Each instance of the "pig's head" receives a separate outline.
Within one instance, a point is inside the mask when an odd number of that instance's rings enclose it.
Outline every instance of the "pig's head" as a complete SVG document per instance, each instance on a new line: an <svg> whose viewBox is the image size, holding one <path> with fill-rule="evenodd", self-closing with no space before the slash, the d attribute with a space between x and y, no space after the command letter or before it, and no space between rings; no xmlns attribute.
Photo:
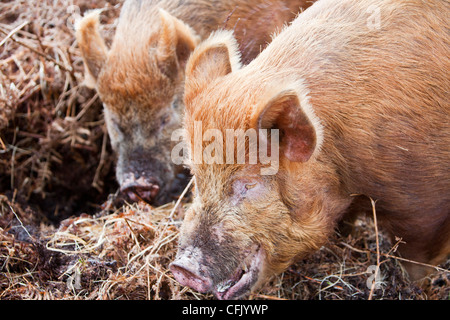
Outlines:
<svg viewBox="0 0 450 320"><path fill-rule="evenodd" d="M104 105L104 113L108 131L112 146L117 155L116 175L122 191L133 200L141 198L158 202L164 201L176 173L180 168L174 165L170 158L172 145L171 136L173 130L181 127L181 114L184 107L182 101L185 65L189 55L198 42L198 38L188 26L165 11L155 9L153 15L159 21L148 23L148 12L140 17L130 3L125 4L131 7L123 8L113 43L109 51L99 33L99 11L94 11L86 15L77 25L77 38L85 64L86 84L96 89Z"/></svg>
<svg viewBox="0 0 450 320"><path fill-rule="evenodd" d="M255 289L272 275L283 271L297 258L302 257L316 250L325 243L335 224L334 213L349 204L342 200L332 168L325 164L322 157L323 129L310 104L306 91L302 91L302 83L266 85L262 82L254 82L244 68L240 69L236 52L236 45L229 33L221 32L199 45L187 63L185 96L186 114L185 119L186 141L190 147L191 159L190 167L195 179L195 199L183 222L178 253L170 268L175 277L180 283L202 292L212 291L219 299L231 299L238 298ZM195 125L201 121L203 133L209 129L220 129L225 137L227 129L279 129L279 166L276 174L262 175L260 170L265 166L258 160L256 164L215 164L196 163L192 160L195 156ZM224 139L224 155L230 141ZM233 147L237 155L237 142Z"/></svg>

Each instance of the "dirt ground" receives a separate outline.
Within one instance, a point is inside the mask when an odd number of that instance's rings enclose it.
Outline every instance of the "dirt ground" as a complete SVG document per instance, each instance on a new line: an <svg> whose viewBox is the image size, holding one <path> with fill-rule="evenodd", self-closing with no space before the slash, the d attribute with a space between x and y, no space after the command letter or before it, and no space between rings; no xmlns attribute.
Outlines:
<svg viewBox="0 0 450 320"><path fill-rule="evenodd" d="M118 187L114 175L114 157L109 144L102 113L102 106L95 92L83 86L83 66L74 35L73 24L77 16L92 8L102 8L102 32L107 41L111 40L122 0L44 0L33 2L22 0L0 2L0 299L213 299L212 295L203 295L179 285L167 268L175 255L180 224L190 201L189 190L181 197L182 186L169 204L157 208L145 203L127 203L117 192ZM395 251L402 241L391 243L381 230L377 240L373 216L357 220L353 233L345 237L337 234L314 255L293 265L282 274L275 277L260 290L245 299L383 299L450 300L450 261L436 268L421 287L408 281ZM381 276L376 285L371 282L378 259Z"/></svg>

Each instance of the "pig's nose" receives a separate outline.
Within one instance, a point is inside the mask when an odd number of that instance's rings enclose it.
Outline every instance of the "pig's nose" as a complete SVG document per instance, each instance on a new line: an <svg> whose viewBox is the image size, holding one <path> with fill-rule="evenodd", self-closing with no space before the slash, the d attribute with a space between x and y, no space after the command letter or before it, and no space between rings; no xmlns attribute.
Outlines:
<svg viewBox="0 0 450 320"><path fill-rule="evenodd" d="M126 194L132 201L145 200L151 200L155 198L158 194L160 189L158 185L154 184L150 184L146 185L130 185L124 188L122 188L122 192Z"/></svg>
<svg viewBox="0 0 450 320"><path fill-rule="evenodd" d="M195 267L195 264L190 261L186 259L178 259L171 263L169 267L175 278L181 285L189 287L201 293L205 293L211 290L212 285L212 281L206 277L199 274L199 269Z"/></svg>

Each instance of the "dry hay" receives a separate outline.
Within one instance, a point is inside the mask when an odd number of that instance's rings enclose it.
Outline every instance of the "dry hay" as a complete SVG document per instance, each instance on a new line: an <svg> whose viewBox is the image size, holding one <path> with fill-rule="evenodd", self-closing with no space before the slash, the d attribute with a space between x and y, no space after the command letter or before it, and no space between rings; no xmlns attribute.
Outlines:
<svg viewBox="0 0 450 320"><path fill-rule="evenodd" d="M106 209L93 216L86 214L64 220L58 227L36 224L32 211L11 203L3 196L1 202L0 239L0 299L212 299L211 295L200 294L178 284L168 270L168 266L175 256L179 229L187 204L181 203L177 206L172 203L155 209L144 203L126 204L116 210ZM430 277L426 290L409 283L397 258L384 258L386 254L393 255L394 249L384 235L379 235L381 285L371 294L372 284L367 282L370 276L369 267L377 264L376 243L373 221L369 219L362 219L357 222L353 235L343 237L338 235L311 257L295 264L282 274L275 277L258 292L251 295L249 299L442 299L448 299L450 291L448 270L441 269Z"/></svg>
<svg viewBox="0 0 450 320"><path fill-rule="evenodd" d="M0 4L0 299L212 299L212 295L203 295L179 285L167 269L175 254L180 224L189 202L188 195L177 204L172 203L156 208L144 203L128 204L114 194L117 188L114 178L113 157L105 130L101 104L94 92L83 87L83 66L71 26L74 16L91 8L104 8L102 16L102 34L110 41L122 1L44 0L34 3L21 0L11 0ZM407 281L394 250L401 242L392 245L382 232L376 232L373 217L359 220L354 232L346 237L337 235L311 257L295 264L282 274L274 278L258 292L247 299L449 299L450 288L449 262L437 269L422 289ZM379 264L383 282L378 290L369 282L369 267Z"/></svg>
<svg viewBox="0 0 450 320"><path fill-rule="evenodd" d="M36 3L16 0L0 3L0 173L0 190L16 201L33 205L38 213L55 222L76 213L95 212L104 198L104 193L113 192L117 186L114 180L112 156L107 139L100 101L93 91L83 86L83 64L76 43L72 25L77 13L98 6L105 7L102 31L106 38L110 40L114 27L114 18L118 13L121 6L105 1L77 1L75 6L72 1L40 1Z"/></svg>

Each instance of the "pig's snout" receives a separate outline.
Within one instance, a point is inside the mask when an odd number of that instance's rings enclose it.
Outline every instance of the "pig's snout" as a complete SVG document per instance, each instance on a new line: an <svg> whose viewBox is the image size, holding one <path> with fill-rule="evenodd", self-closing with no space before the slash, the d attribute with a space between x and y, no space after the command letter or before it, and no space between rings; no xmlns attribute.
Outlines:
<svg viewBox="0 0 450 320"><path fill-rule="evenodd" d="M122 182L121 187L121 192L127 195L132 201L145 200L151 200L155 199L158 194L160 190L159 185L155 182L145 178L141 177L137 180L130 176Z"/></svg>
<svg viewBox="0 0 450 320"><path fill-rule="evenodd" d="M258 244L253 244L246 249L240 259L230 264L230 261L224 261L220 260L215 263L211 253L207 255L202 255L202 249L190 246L180 250L175 261L170 265L170 269L175 278L181 285L189 287L202 293L213 292L216 297L221 300L238 299L252 290L256 285L264 272L265 251Z"/></svg>
<svg viewBox="0 0 450 320"><path fill-rule="evenodd" d="M155 198L159 192L159 186L155 185L148 185L150 186L141 187L143 186L130 187L126 189L123 191L130 199L134 201L143 200L151 200Z"/></svg>
<svg viewBox="0 0 450 320"><path fill-rule="evenodd" d="M212 280L205 276L204 276L197 258L195 257L195 253L191 252L186 252L178 257L175 261L170 264L170 269L173 274L175 278L181 285L189 287L201 293L205 293L211 290L212 286Z"/></svg>

